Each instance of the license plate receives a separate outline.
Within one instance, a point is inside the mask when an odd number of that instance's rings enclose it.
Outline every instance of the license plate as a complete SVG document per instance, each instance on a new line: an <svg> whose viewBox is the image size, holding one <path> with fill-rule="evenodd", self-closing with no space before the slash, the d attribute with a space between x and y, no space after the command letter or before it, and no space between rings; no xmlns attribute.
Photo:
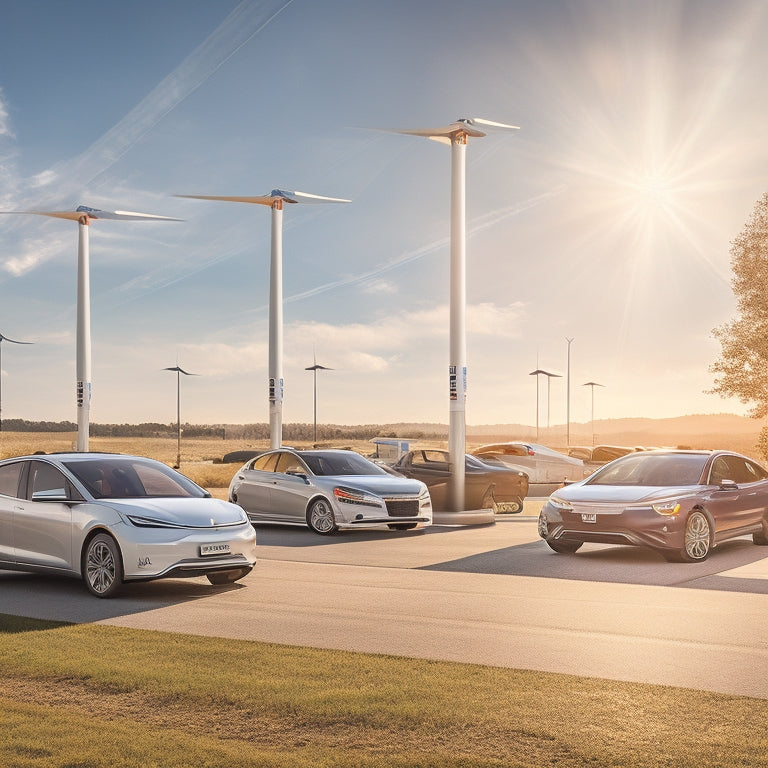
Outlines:
<svg viewBox="0 0 768 768"><path fill-rule="evenodd" d="M596 513L582 513L581 516L582 522L587 523L596 523Z"/></svg>
<svg viewBox="0 0 768 768"><path fill-rule="evenodd" d="M500 513L514 513L519 511L519 505L514 502L500 502L495 504L495 512Z"/></svg>
<svg viewBox="0 0 768 768"><path fill-rule="evenodd" d="M230 554L230 544L226 543L217 543L215 544L204 544L200 546L200 555L205 556L226 554Z"/></svg>

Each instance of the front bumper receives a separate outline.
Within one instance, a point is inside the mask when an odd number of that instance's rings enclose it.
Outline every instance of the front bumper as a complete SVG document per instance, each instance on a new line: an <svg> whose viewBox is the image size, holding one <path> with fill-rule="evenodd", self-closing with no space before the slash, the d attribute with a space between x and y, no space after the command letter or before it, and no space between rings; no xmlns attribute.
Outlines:
<svg viewBox="0 0 768 768"><path fill-rule="evenodd" d="M203 575L217 571L251 569L256 561L256 534L250 522L238 525L203 530L193 529L136 528L127 525L118 526L119 530L113 531L119 543L123 559L124 577L126 581ZM213 549L212 554L200 554L204 546Z"/></svg>
<svg viewBox="0 0 768 768"><path fill-rule="evenodd" d="M687 516L681 512L676 515L661 515L648 506L620 507L608 508L604 505L577 504L570 510L562 510L547 502L539 513L538 532L540 537L550 541L571 541L576 542L642 546L660 550L678 550L684 545L684 522Z"/></svg>

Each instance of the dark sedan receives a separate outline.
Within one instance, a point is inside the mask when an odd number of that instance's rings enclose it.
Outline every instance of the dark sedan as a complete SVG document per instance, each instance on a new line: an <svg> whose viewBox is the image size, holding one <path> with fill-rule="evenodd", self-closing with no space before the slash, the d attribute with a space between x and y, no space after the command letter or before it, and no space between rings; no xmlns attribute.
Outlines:
<svg viewBox="0 0 768 768"><path fill-rule="evenodd" d="M538 532L550 548L559 553L573 553L586 542L645 546L655 549L670 561L697 562L706 559L714 546L725 540L749 534L756 545L768 545L768 471L750 459L728 451L651 451L629 454L606 465L584 480L560 489L549 498L539 515Z"/></svg>
<svg viewBox="0 0 768 768"><path fill-rule="evenodd" d="M499 513L519 513L523 507L523 501L528 491L528 477L526 473L500 464L488 463L467 454L465 468L465 508L470 509L491 509ZM428 486L434 511L448 511L447 495L450 476L448 451L432 449L422 449L407 452L393 465L393 469L404 476L420 480Z"/></svg>

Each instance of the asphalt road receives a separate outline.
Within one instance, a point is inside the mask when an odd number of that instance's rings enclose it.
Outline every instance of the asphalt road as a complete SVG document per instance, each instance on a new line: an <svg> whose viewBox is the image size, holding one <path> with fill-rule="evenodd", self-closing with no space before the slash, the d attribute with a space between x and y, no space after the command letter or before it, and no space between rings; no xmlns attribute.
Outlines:
<svg viewBox="0 0 768 768"><path fill-rule="evenodd" d="M537 537L534 517L507 517L490 526L456 527L434 526L424 532L354 532L322 538L302 528L258 527L260 561L248 577L232 587L212 588L205 579L173 580L127 585L119 598L101 601L90 596L81 582L0 571L0 613L318 647L459 661L662 684L768 699L768 550L742 538L722 545L702 564L670 564L650 550L587 544L574 556L556 555Z"/></svg>

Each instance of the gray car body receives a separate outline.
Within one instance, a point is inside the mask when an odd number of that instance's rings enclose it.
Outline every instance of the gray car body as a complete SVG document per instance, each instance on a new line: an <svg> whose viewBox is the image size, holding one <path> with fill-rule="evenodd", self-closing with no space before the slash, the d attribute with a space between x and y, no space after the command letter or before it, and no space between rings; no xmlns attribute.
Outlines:
<svg viewBox="0 0 768 768"><path fill-rule="evenodd" d="M391 475L361 456L345 450L299 451L281 449L266 452L244 464L230 482L229 499L243 507L252 523L265 522L308 525L308 512L314 501L324 500L331 506L336 527L340 529L367 528L388 525L392 527L424 527L432 523L432 506L428 490L423 482ZM304 458L325 456L341 462L347 457L370 465L370 474L319 474L312 471ZM335 493L336 489L345 489L371 497L365 503L341 502ZM415 514L390 514L389 508L393 509L397 503L411 504ZM278 463L282 461L285 471L266 471L254 467L274 462L276 453Z"/></svg>
<svg viewBox="0 0 768 768"><path fill-rule="evenodd" d="M179 475L165 465L140 457L86 453L24 456L0 462L0 473L9 479L20 465L16 491L8 482L0 489L0 569L37 572L83 577L83 556L87 543L98 533L108 534L118 545L122 562L121 581L208 575L226 571L248 573L255 563L255 532L240 508L223 500L215 499L188 479L181 476L197 496L152 496L113 498L98 498L67 465L96 461L107 470L121 462L138 462L159 478L165 474ZM34 467L43 467L46 477L59 479L51 487L33 492L34 484L28 479ZM201 546L227 545L230 553L201 556Z"/></svg>

